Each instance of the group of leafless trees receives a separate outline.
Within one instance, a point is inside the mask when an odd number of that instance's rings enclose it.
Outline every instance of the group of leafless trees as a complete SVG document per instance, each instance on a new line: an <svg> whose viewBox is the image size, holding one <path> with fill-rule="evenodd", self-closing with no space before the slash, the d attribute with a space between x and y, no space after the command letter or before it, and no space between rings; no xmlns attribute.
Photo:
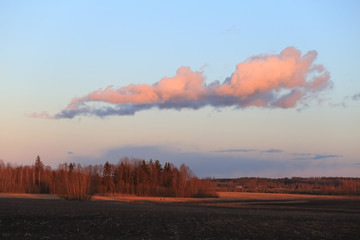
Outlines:
<svg viewBox="0 0 360 240"><path fill-rule="evenodd" d="M330 177L315 177L303 178L299 177L285 178L280 178L276 179L268 178L242 177L244 178L228 179L214 179L211 181L217 185L217 191L228 191L251 192L287 193L319 194L336 195L360 195L360 178Z"/></svg>
<svg viewBox="0 0 360 240"><path fill-rule="evenodd" d="M38 155L34 165L30 166L21 166L13 165L9 163L5 164L0 160L0 192L37 193L47 193L56 194L68 199L76 199L85 200L89 198L94 194L128 194L142 196L183 197L216 197L215 184L208 180L204 179L200 179L193 175L190 169L183 164L178 168L170 163L165 163L163 167L159 161L123 158L116 164L112 164L107 162L103 165L90 165L86 166L72 163L63 163L56 169L45 166Z"/></svg>

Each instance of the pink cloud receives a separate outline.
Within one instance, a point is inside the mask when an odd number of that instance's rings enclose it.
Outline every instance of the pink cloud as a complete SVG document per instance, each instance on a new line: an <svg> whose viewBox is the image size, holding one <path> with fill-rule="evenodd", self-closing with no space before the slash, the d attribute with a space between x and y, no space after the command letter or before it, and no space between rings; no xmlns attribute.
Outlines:
<svg viewBox="0 0 360 240"><path fill-rule="evenodd" d="M299 90L293 90L293 91L289 93L289 94L282 97L277 101L276 106L283 108L291 108L296 106L297 102L301 99L303 95L301 91Z"/></svg>
<svg viewBox="0 0 360 240"><path fill-rule="evenodd" d="M55 115L51 115L45 111L44 111L40 113L34 113L26 115L27 117L32 118L50 119L55 119L56 117Z"/></svg>
<svg viewBox="0 0 360 240"><path fill-rule="evenodd" d="M330 74L322 65L314 64L318 53L314 50L308 52L304 55L298 50L293 47L287 47L279 54L267 55L263 54L251 57L245 61L237 64L235 72L221 84L218 80L207 85L203 72L192 71L189 67L180 67L174 77L164 77L153 85L145 84L132 84L118 88L112 86L94 91L81 98L74 98L67 108L54 116L58 118L72 118L78 115L95 115L99 116L116 115L132 115L138 111L156 107L160 109L178 109L189 108L196 109L206 106L222 107L227 106L234 106L242 108L251 106L273 108L292 108L308 97L331 86ZM90 107L89 103L98 101L112 104L111 106L95 107ZM33 116L38 117L47 116L44 112Z"/></svg>
<svg viewBox="0 0 360 240"><path fill-rule="evenodd" d="M205 94L206 90L204 84L204 77L201 72L194 72L188 67L180 67L174 77L165 77L153 85L143 84L139 84L137 85L131 84L127 86L116 89L112 86L108 86L105 90L100 89L88 95L87 101L103 101L118 104L125 104L129 103L134 104L147 104L162 103L167 101L170 99L176 99L199 100Z"/></svg>

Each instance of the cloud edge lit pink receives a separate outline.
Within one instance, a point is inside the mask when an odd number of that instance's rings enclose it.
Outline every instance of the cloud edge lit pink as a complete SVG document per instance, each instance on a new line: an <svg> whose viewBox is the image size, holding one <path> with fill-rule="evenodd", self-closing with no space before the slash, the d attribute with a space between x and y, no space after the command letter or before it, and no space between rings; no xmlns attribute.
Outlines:
<svg viewBox="0 0 360 240"><path fill-rule="evenodd" d="M322 64L313 64L317 57L317 53L314 49L302 55L300 50L293 47L287 47L277 55L259 55L251 57L237 65L234 73L221 84L218 80L207 85L203 72L192 71L189 67L181 66L173 77L164 77L153 85L145 84L132 84L118 88L112 86L92 92L85 96L78 98L74 98L66 108L55 115L51 115L46 112L32 114L30 117L51 119L72 118L82 115L105 117L111 115L132 115L139 111L153 108L166 109L199 109L206 106L210 106L218 108L232 106L239 108L245 108L251 106L269 108L292 108L301 103L305 104L308 99L315 98L319 92L332 87L330 79L330 74ZM101 102L106 104L92 104Z"/></svg>

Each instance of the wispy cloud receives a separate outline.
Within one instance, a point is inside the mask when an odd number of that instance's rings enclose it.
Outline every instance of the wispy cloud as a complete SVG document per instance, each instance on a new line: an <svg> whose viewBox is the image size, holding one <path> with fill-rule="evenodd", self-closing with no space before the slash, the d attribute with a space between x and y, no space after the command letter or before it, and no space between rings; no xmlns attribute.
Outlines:
<svg viewBox="0 0 360 240"><path fill-rule="evenodd" d="M305 104L308 99L317 97L318 93L327 88L331 88L330 74L322 65L314 64L318 53L314 50L302 55L301 51L289 46L276 55L263 54L251 57L236 65L236 70L223 82L215 81L209 84L205 83L205 77L202 72L193 71L188 67L180 67L173 77L165 77L152 85L146 84L132 84L118 88L112 86L92 92L85 96L73 99L65 109L54 115L50 115L46 112L30 115L35 118L73 118L80 115L93 115L101 117L112 115L132 115L139 111L153 108L164 109L199 109L206 106L220 107L233 106L240 108L244 108L252 106L270 108L292 108L301 103ZM97 102L107 103L103 105L93 105Z"/></svg>
<svg viewBox="0 0 360 240"><path fill-rule="evenodd" d="M38 113L26 114L27 117L34 118L49 119L56 119L56 115L51 115L45 111L44 111L40 113Z"/></svg>
<svg viewBox="0 0 360 240"><path fill-rule="evenodd" d="M283 153L284 151L280 149L269 149L265 150L249 149L243 149L239 148L241 149L224 149L212 151L212 152L223 153L241 153L252 152L269 153Z"/></svg>
<svg viewBox="0 0 360 240"><path fill-rule="evenodd" d="M320 154L302 153L293 153L294 157L295 156L297 157L293 159L296 160L318 160L323 159L336 158L340 158L344 157L342 155L330 154Z"/></svg>
<svg viewBox="0 0 360 240"><path fill-rule="evenodd" d="M356 101L360 100L360 93L356 93L358 94L354 94L351 98Z"/></svg>
<svg viewBox="0 0 360 240"><path fill-rule="evenodd" d="M343 102L335 103L329 103L330 107L335 107L336 108L337 107L346 108L346 104L344 100Z"/></svg>
<svg viewBox="0 0 360 240"><path fill-rule="evenodd" d="M268 153L281 153L284 151L280 149L267 149L269 150L265 150L261 152Z"/></svg>
<svg viewBox="0 0 360 240"><path fill-rule="evenodd" d="M240 27L239 29L237 26L233 25L229 27L226 29L227 34L228 33L241 33Z"/></svg>
<svg viewBox="0 0 360 240"><path fill-rule="evenodd" d="M330 155L316 155L310 159L316 160L320 159L335 158L340 158L344 156L340 155L328 154Z"/></svg>
<svg viewBox="0 0 360 240"><path fill-rule="evenodd" d="M258 150L250 149L225 149L223 150L216 150L211 152L226 153L242 152L253 152Z"/></svg>
<svg viewBox="0 0 360 240"><path fill-rule="evenodd" d="M294 156L311 156L314 154L308 153L293 153Z"/></svg>
<svg viewBox="0 0 360 240"><path fill-rule="evenodd" d="M351 101L359 101L360 99L360 93L356 93L358 94L355 94L351 96L345 96L341 102L335 103L330 103L328 104L332 107L339 107L346 108L348 105L350 100Z"/></svg>

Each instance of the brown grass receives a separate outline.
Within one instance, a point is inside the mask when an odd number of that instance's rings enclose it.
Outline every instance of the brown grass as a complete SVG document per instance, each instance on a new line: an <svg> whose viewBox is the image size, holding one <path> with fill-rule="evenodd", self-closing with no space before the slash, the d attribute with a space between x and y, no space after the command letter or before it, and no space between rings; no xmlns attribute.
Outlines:
<svg viewBox="0 0 360 240"><path fill-rule="evenodd" d="M343 196L321 195L299 194L290 194L268 193L258 193L236 192L218 192L220 201L221 200L227 199L236 200L295 200L300 199L304 200L317 199L336 199L353 198L357 198L355 197L347 196ZM360 200L360 197L356 197L359 198Z"/></svg>
<svg viewBox="0 0 360 240"><path fill-rule="evenodd" d="M318 200L355 199L360 200L360 196L343 196L321 195L293 194L262 193L231 192L218 192L219 198L186 198L164 197L143 197L134 195L124 194L118 194L105 196L103 195L96 195L92 196L91 201L108 201L131 202L145 202L181 203L194 202L192 203L201 202L229 202L227 201L235 202L239 201L240 202L259 201L263 200L266 201L270 200L279 201L292 201L301 200L305 201L310 200ZM56 195L48 194L36 194L14 193L0 193L0 198L20 198L43 199L59 199L60 197Z"/></svg>
<svg viewBox="0 0 360 240"><path fill-rule="evenodd" d="M22 198L39 199L60 199L60 197L56 195L50 194L35 194L17 193L0 193L0 198Z"/></svg>

